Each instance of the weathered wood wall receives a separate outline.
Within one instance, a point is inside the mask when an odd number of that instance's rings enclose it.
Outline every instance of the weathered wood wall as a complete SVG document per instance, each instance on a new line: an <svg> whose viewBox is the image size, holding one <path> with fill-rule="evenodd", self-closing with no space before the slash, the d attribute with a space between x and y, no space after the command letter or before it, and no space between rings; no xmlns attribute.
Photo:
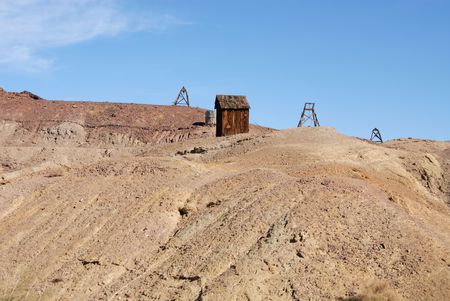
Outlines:
<svg viewBox="0 0 450 301"><path fill-rule="evenodd" d="M225 109L223 110L218 110L217 115L216 136L220 137L221 136L226 136L249 132L249 109Z"/></svg>

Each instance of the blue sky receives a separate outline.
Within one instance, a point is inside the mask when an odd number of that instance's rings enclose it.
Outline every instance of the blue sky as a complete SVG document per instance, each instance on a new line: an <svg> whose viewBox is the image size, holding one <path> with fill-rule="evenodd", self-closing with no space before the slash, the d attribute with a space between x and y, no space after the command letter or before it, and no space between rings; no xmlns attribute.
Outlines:
<svg viewBox="0 0 450 301"><path fill-rule="evenodd" d="M171 104L183 84L188 88L193 106L213 108L215 94L232 94L247 95L251 105L251 122L281 129L296 126L305 101L316 101L320 124L334 127L348 135L368 137L373 127L378 127L386 138L411 137L450 140L450 1L446 0L250 0L244 1L184 0L0 0L0 86L11 91L29 90L47 99L114 101L140 103Z"/></svg>

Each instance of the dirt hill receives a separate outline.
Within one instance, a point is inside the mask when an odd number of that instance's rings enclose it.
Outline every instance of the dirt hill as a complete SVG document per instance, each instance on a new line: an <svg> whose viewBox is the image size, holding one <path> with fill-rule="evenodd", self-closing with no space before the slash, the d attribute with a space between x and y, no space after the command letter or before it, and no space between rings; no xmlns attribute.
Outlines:
<svg viewBox="0 0 450 301"><path fill-rule="evenodd" d="M86 102L51 101L45 100L30 92L12 93L0 89L0 143L14 145L29 145L38 144L84 146L139 146L178 142L194 138L215 136L215 129L204 126L205 116L205 109L175 106L150 105L102 102ZM271 129L251 125L251 131L257 133L267 132Z"/></svg>
<svg viewBox="0 0 450 301"><path fill-rule="evenodd" d="M225 138L201 137L170 144L98 147L93 144L50 144L40 138L29 145L15 139L16 134L1 129L0 160L0 298L7 300L320 300L450 300L450 218L449 195L450 143L406 139L375 145L337 133L334 129L323 127L295 129L268 133L252 133ZM100 124L99 116L83 113L83 124ZM76 103L76 110L89 105ZM197 120L186 118L186 125Z"/></svg>

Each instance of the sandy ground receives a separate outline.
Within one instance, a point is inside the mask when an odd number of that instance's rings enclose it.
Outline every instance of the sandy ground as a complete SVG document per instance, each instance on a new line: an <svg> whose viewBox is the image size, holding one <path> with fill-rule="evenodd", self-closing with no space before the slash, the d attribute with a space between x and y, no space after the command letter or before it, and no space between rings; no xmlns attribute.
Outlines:
<svg viewBox="0 0 450 301"><path fill-rule="evenodd" d="M11 142L0 144L0 299L12 300L359 300L373 293L384 298L379 300L450 300L450 216L449 197L450 143L406 139L375 145L339 134L333 129L324 127L295 129L270 133L245 134L227 138L204 137L171 144L144 146L110 145L106 147L48 144L25 145Z"/></svg>

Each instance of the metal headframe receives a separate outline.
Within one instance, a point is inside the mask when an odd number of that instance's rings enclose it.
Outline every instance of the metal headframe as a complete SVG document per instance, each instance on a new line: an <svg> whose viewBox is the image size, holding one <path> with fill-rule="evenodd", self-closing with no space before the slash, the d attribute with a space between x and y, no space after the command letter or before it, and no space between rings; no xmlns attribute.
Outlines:
<svg viewBox="0 0 450 301"><path fill-rule="evenodd" d="M372 131L371 137L370 140L371 141L375 143L383 143L383 141L380 131L376 128L375 127Z"/></svg>
<svg viewBox="0 0 450 301"><path fill-rule="evenodd" d="M316 127L320 126L320 124L315 111L315 103L314 103L309 102L305 103L304 107L298 126L299 127L305 126L306 122L311 121L311 122L315 128Z"/></svg>
<svg viewBox="0 0 450 301"><path fill-rule="evenodd" d="M189 108L190 104L189 101L189 97L187 89L183 86L180 91L178 95L173 104L176 106L179 105L187 105Z"/></svg>

